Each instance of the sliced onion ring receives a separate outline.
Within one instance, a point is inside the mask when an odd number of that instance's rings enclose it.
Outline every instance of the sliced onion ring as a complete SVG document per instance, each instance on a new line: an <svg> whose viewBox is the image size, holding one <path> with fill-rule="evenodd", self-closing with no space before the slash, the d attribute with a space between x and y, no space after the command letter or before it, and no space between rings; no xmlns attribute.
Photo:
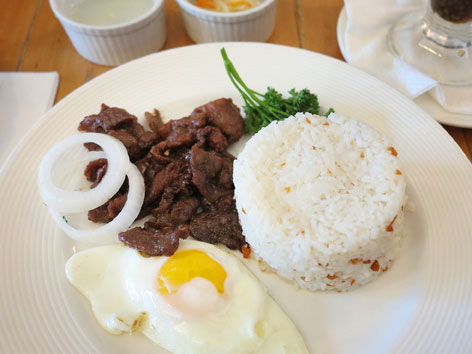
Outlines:
<svg viewBox="0 0 472 354"><path fill-rule="evenodd" d="M119 242L118 233L126 230L132 224L139 214L144 198L144 181L142 176L135 164L129 163L127 172L129 188L126 202L120 213L110 222L95 229L79 230L69 225L64 219L62 214L53 208L49 208L50 213L55 221L66 234L77 241L89 243L104 244Z"/></svg>
<svg viewBox="0 0 472 354"><path fill-rule="evenodd" d="M85 133L72 136L54 146L43 158L39 167L38 182L42 201L49 207L65 213L76 213L88 211L102 205L106 202L119 190L123 183L130 163L126 148L119 140L108 135L97 133ZM95 188L84 191L73 191L60 188L53 184L51 174L54 164L63 152L72 147L87 142L92 142L100 146L103 150L108 161L107 172L101 181Z"/></svg>

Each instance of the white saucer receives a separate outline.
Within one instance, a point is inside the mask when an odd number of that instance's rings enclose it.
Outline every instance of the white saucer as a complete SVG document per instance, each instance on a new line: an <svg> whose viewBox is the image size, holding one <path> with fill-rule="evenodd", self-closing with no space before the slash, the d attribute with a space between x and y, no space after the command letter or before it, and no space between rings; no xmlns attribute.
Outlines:
<svg viewBox="0 0 472 354"><path fill-rule="evenodd" d="M467 128L472 128L472 116L448 112L441 107L427 92L426 94L421 95L414 99L414 102L440 123L452 126ZM340 49L344 59L348 62L345 45L345 35L348 17L344 6L338 18L337 27L337 38Z"/></svg>

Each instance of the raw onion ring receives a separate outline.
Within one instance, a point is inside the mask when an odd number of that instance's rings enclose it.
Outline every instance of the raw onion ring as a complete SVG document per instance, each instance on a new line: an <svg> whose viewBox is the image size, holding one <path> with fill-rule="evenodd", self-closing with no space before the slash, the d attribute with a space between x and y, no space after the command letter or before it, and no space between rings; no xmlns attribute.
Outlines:
<svg viewBox="0 0 472 354"><path fill-rule="evenodd" d="M69 225L60 212L52 208L49 208L50 213L55 221L66 234L77 241L83 242L104 244L109 243L119 242L118 233L126 230L136 219L140 211L144 198L144 180L137 167L133 164L129 162L127 172L129 188L126 202L123 208L117 216L110 222L95 229L79 230Z"/></svg>
<svg viewBox="0 0 472 354"><path fill-rule="evenodd" d="M43 158L39 167L38 182L42 201L49 207L65 213L75 213L84 212L95 208L105 203L119 190L123 183L130 163L128 154L126 148L119 140L107 135L98 133L82 133L68 138L54 146ZM84 191L73 191L60 188L53 184L51 175L51 171L55 162L63 152L74 145L86 143L87 142L92 142L100 146L103 150L108 161L107 172L101 181L95 188Z"/></svg>

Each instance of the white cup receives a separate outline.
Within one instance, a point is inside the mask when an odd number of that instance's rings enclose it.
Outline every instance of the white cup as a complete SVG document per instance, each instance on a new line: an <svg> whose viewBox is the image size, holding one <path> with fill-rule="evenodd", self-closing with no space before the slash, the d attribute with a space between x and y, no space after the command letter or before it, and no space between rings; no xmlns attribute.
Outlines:
<svg viewBox="0 0 472 354"><path fill-rule="evenodd" d="M87 24L74 20L72 13L74 4L79 4L82 0L49 0L52 10L61 23L78 53L86 59L97 64L111 66L118 65L139 57L160 50L166 41L166 29L164 0L153 0L152 8L137 17L121 23L103 25ZM132 5L135 0L128 0ZM99 1L101 0L84 0L86 1Z"/></svg>
<svg viewBox="0 0 472 354"><path fill-rule="evenodd" d="M257 6L248 10L233 12L220 12L209 10L195 6L188 0L176 0L181 9L183 20L187 33L194 42L198 43L228 41L254 41L263 42L269 39L274 29L276 13L276 0L264 0Z"/></svg>

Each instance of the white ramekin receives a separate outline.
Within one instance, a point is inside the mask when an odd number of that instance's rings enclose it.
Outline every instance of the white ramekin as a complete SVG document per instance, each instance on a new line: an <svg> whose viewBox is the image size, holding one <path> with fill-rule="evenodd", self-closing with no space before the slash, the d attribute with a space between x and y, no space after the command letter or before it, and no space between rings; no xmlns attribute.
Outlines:
<svg viewBox="0 0 472 354"><path fill-rule="evenodd" d="M142 15L130 21L116 25L98 26L82 24L72 20L67 17L67 0L49 0L52 10L61 23L78 53L86 59L92 62L103 65L112 66L121 64L144 55L158 51L164 45L166 38L166 26L165 17L164 0L154 0L154 4L150 10Z"/></svg>
<svg viewBox="0 0 472 354"><path fill-rule="evenodd" d="M190 3L189 0L177 0L181 10L186 32L195 43L226 41L254 41L263 42L268 40L272 33L275 25L276 4L276 0L265 0L259 5L251 9L243 11L227 13L208 10L200 8Z"/></svg>

